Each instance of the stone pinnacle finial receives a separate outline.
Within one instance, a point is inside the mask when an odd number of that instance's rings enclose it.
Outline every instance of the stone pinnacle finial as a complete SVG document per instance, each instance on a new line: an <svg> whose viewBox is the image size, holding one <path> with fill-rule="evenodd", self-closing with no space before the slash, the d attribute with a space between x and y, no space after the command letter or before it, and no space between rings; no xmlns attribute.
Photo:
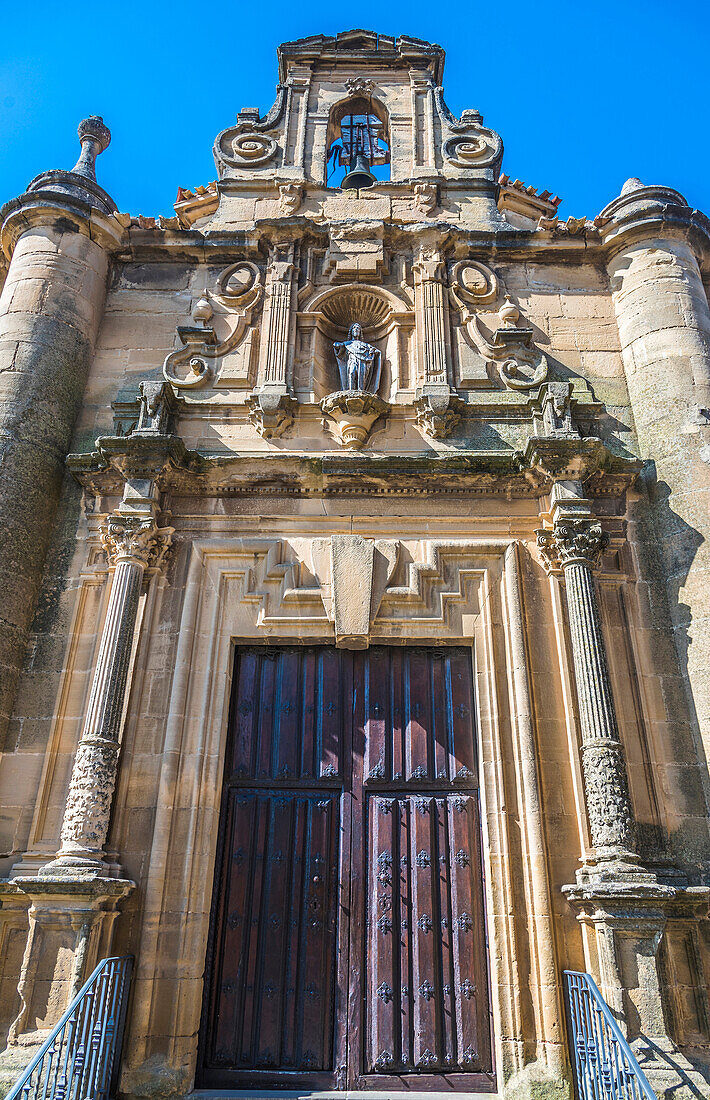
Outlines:
<svg viewBox="0 0 710 1100"><path fill-rule="evenodd" d="M636 177L628 178L621 189L621 195L625 195L642 188L643 186L642 181Z"/></svg>
<svg viewBox="0 0 710 1100"><path fill-rule="evenodd" d="M77 132L81 143L81 155L72 170L73 174L80 175L95 182L96 180L95 163L96 157L108 147L111 137L110 131L104 124L101 116L90 116L80 122Z"/></svg>

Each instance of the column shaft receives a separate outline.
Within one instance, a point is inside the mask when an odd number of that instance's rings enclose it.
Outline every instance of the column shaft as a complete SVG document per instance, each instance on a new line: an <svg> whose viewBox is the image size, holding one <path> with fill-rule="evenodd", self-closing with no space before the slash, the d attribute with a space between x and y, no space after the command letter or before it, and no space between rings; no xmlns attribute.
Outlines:
<svg viewBox="0 0 710 1100"><path fill-rule="evenodd" d="M143 565L133 561L119 561L114 574L87 713L72 772L61 832L61 848L56 858L66 864L70 861L102 861L102 850L107 836L118 763L120 729L144 569Z"/></svg>
<svg viewBox="0 0 710 1100"><path fill-rule="evenodd" d="M633 823L624 756L619 737L592 570L588 564L578 561L569 564L564 568L575 680L577 691L582 748L582 763L587 807L591 835L597 854L617 853L619 848L634 851Z"/></svg>

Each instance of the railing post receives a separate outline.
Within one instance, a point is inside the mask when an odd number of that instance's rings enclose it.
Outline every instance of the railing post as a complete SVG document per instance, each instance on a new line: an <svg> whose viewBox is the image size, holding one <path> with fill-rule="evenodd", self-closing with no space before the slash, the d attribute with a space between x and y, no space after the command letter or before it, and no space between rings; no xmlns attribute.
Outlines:
<svg viewBox="0 0 710 1100"><path fill-rule="evenodd" d="M108 1096L114 1094L129 992L132 958L104 958L72 1001L35 1056L7 1094L6 1100L108 1100Z"/></svg>

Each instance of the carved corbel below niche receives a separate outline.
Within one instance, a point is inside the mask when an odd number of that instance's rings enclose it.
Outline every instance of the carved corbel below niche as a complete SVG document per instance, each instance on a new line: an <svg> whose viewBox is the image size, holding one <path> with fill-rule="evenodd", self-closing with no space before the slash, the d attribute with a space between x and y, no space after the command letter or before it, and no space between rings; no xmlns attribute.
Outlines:
<svg viewBox="0 0 710 1100"><path fill-rule="evenodd" d="M194 326L178 326L177 333L183 347L166 355L163 366L163 377L177 389L193 389L205 385L215 374L214 362L229 353L239 345L254 317L254 313L263 296L263 281L259 268L249 261L241 260L229 266L221 275L214 296L205 291L193 310ZM222 317L234 326L225 341L218 341L213 327L209 325L214 314L211 298L222 307Z"/></svg>
<svg viewBox="0 0 710 1100"><path fill-rule="evenodd" d="M376 421L381 417L385 417L390 409L388 403L375 394L362 391L338 391L329 395L321 401L321 408L324 414L323 427L344 447L351 450L359 450L367 440Z"/></svg>

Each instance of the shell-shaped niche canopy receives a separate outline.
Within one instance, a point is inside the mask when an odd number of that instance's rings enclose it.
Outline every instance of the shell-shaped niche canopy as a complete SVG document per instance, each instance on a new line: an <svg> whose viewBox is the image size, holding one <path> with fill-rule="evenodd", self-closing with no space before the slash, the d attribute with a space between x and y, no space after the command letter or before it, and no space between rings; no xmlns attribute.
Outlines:
<svg viewBox="0 0 710 1100"><path fill-rule="evenodd" d="M365 287L349 286L339 288L319 303L319 308L326 319L338 330L347 331L352 323L359 322L365 331L371 332L378 329L390 319L392 308L388 300L379 294Z"/></svg>

